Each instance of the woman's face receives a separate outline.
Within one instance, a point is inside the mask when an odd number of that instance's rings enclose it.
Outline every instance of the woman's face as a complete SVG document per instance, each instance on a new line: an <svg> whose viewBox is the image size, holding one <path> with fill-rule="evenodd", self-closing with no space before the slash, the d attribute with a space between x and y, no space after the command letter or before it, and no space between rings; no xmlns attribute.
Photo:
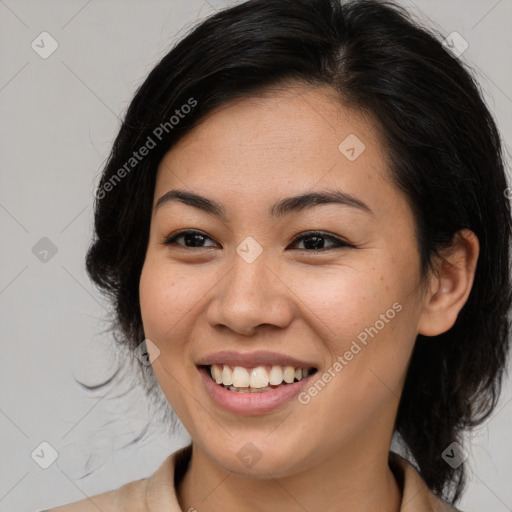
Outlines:
<svg viewBox="0 0 512 512"><path fill-rule="evenodd" d="M330 89L296 87L230 103L206 118L165 155L158 170L147 253L140 281L140 302L145 335L160 351L150 348L154 371L160 386L199 449L216 465L240 474L287 476L328 460L387 455L402 386L422 312L419 261L412 214L402 194L390 182L383 149L371 120L341 105ZM157 201L174 189L205 198L192 204L177 198ZM283 200L299 195L337 193L339 201ZM301 373L297 367L317 372L293 383L267 384ZM201 365L215 363L227 387L217 384ZM245 393L227 388L234 377L236 389L261 386L271 391ZM170 244L162 243L182 229L199 232L176 237ZM205 207L213 201L222 212Z"/></svg>

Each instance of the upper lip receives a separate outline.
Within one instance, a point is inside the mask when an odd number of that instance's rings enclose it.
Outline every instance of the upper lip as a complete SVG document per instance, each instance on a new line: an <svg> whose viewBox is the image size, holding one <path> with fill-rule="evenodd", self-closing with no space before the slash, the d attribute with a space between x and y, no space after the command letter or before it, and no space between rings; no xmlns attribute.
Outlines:
<svg viewBox="0 0 512 512"><path fill-rule="evenodd" d="M220 351L200 358L196 363L199 366L217 364L221 365L238 366L249 368L260 366L292 366L296 368L318 368L315 364L302 360L293 357L288 355L265 351L250 352L244 353L233 351Z"/></svg>

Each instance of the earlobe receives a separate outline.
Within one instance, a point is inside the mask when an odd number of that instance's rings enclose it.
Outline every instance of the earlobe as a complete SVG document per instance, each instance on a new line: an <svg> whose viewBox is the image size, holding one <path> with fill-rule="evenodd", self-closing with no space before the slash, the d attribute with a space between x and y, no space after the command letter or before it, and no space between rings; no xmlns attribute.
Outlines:
<svg viewBox="0 0 512 512"><path fill-rule="evenodd" d="M431 274L429 288L424 298L422 311L418 324L418 333L427 336L435 336L446 332L454 325L458 315L468 298L473 284L479 253L479 242L475 234L470 229L463 229L455 235L451 246L443 251L436 265L436 272Z"/></svg>

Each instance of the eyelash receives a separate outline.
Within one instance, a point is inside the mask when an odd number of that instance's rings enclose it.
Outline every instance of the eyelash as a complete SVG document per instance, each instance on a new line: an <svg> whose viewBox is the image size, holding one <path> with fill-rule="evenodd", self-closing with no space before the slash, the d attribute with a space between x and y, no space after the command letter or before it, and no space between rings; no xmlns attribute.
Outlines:
<svg viewBox="0 0 512 512"><path fill-rule="evenodd" d="M335 245L326 248L316 249L296 249L298 250L308 252L323 252L334 249L347 248L354 248L356 247L339 238L319 231L310 231L312 232L307 232L296 238L292 241L292 245L302 240L317 237L322 238L334 243ZM196 234L213 241L213 239L202 232L197 230L182 230L164 239L163 245L172 245L179 238L188 234ZM207 247L189 247L179 244L183 249L202 249Z"/></svg>

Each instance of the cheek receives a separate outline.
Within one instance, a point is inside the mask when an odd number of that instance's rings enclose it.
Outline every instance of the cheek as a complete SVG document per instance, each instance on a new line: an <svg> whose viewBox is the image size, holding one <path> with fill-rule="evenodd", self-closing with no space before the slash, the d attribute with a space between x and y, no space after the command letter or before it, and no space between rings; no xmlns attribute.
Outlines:
<svg viewBox="0 0 512 512"><path fill-rule="evenodd" d="M415 340L414 320L417 313L409 292L416 276L413 266L399 265L390 259L389 264L381 256L379 261L360 267L335 268L332 272L326 274L325 269L316 273L310 272L301 279L295 277L292 288L298 300L304 306L300 314L307 318L313 330L320 339L319 343L329 352L331 359L330 370L324 379L328 382L324 399L317 401L318 405L337 403L343 413L348 409L366 404L368 412L377 408L389 398L390 393L400 393L400 387ZM319 384L318 389L325 389Z"/></svg>
<svg viewBox="0 0 512 512"><path fill-rule="evenodd" d="M386 320L394 318L396 311L392 309L394 303L401 300L403 294L399 283L393 280L388 271L381 265L367 265L363 268L354 266L336 266L326 272L326 268L311 269L301 274L289 275L287 282L297 300L297 304L304 306L300 314L309 318L315 330L333 355L343 354L348 348L351 340L356 338L367 327L373 326L377 321L379 330L389 330ZM385 316L384 320L381 319L381 314Z"/></svg>
<svg viewBox="0 0 512 512"><path fill-rule="evenodd" d="M171 319L172 310L169 303L173 302L172 297L175 284L162 270L162 267L152 262L151 258L147 258L142 270L139 286L139 293L141 313L145 333L147 338L151 339L160 346L158 342L161 337L162 331Z"/></svg>
<svg viewBox="0 0 512 512"><path fill-rule="evenodd" d="M166 262L148 255L142 270L139 286L139 294L142 319L146 336L151 339L152 335L158 345L170 346L164 341L171 337L178 340L178 336L173 336L172 331L175 326L180 324L194 305L198 303L203 295L202 289L190 283L195 283L190 276L181 276L177 270Z"/></svg>
<svg viewBox="0 0 512 512"><path fill-rule="evenodd" d="M189 329L187 313L192 307L190 303L194 301L194 297L190 293L190 286L180 286L180 282L185 282L178 278L175 271L171 271L167 262L159 261L149 253L142 269L139 287L139 293L141 313L145 336L158 347L159 354L152 362L153 370L157 380L164 394L178 416L186 421L190 414L187 404L182 391L182 386L189 378L186 373L196 369L182 363L189 360L186 353L187 346L185 332Z"/></svg>

